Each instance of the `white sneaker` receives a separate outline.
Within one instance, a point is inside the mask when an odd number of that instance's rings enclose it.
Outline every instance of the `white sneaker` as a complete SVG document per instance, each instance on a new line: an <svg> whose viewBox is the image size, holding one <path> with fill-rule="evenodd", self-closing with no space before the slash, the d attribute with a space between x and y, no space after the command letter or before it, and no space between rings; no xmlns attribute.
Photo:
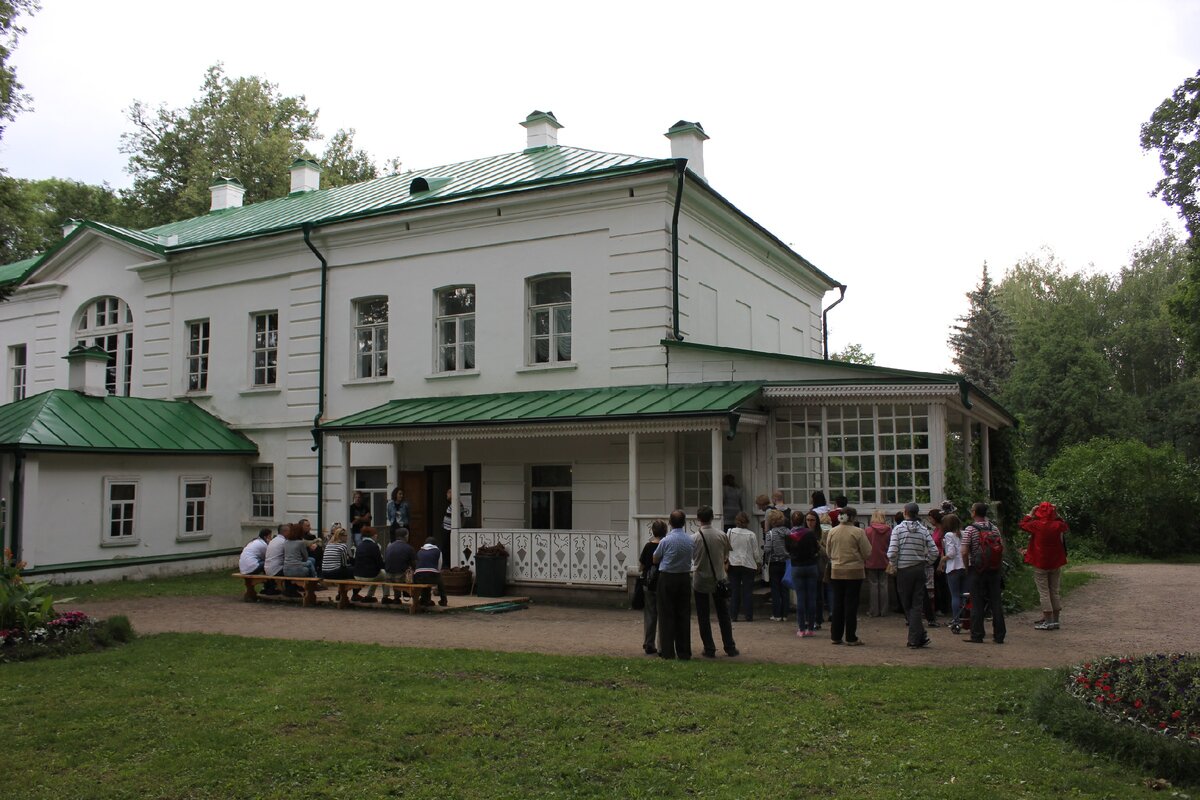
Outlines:
<svg viewBox="0 0 1200 800"><path fill-rule="evenodd" d="M770 616L770 621L776 622L783 621L783 618L779 617L776 617L772 616L771 618Z"/></svg>

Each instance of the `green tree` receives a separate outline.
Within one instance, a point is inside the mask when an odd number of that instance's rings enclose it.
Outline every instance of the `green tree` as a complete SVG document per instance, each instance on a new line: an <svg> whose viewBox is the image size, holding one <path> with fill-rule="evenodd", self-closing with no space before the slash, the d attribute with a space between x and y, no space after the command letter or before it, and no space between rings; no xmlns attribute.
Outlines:
<svg viewBox="0 0 1200 800"><path fill-rule="evenodd" d="M350 129L340 129L329 139L320 161L322 168L322 188L329 188L366 181L378 177L378 170L372 158L365 150L354 147L355 128Z"/></svg>
<svg viewBox="0 0 1200 800"><path fill-rule="evenodd" d="M967 313L957 319L960 324L952 326L953 332L950 337L950 344L954 354L954 362L964 377L990 394L998 394L1011 371L1013 363L1012 324L998 303L985 261L979 285L966 295L969 305Z"/></svg>
<svg viewBox="0 0 1200 800"><path fill-rule="evenodd" d="M19 112L26 109L29 101L29 96L22 91L24 87L18 80L15 68L8 62L25 29L18 23L21 15L30 15L41 8L36 0L0 0L0 138L2 138L7 121L12 121Z"/></svg>
<svg viewBox="0 0 1200 800"><path fill-rule="evenodd" d="M875 365L875 357L874 353L867 353L859 343L849 343L844 349L839 352L832 354L831 360L854 364L871 365Z"/></svg>
<svg viewBox="0 0 1200 800"><path fill-rule="evenodd" d="M63 225L70 219L88 219L105 221L118 225L130 225L134 220L135 214L113 189L106 185L96 186L75 181L53 178L34 181L17 179L0 174L0 263L10 263L45 251L61 239Z"/></svg>
<svg viewBox="0 0 1200 800"><path fill-rule="evenodd" d="M1141 128L1140 142L1143 149L1157 151L1164 176L1156 185L1152 194L1161 198L1182 216L1191 239L1196 240L1200 235L1200 70L1196 75L1188 78L1166 99L1156 108L1151 117Z"/></svg>

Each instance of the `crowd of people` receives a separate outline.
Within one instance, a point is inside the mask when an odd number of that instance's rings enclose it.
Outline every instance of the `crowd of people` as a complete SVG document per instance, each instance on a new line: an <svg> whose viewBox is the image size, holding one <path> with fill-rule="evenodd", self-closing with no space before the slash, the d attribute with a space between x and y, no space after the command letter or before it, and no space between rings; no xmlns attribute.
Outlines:
<svg viewBox="0 0 1200 800"><path fill-rule="evenodd" d="M770 621L795 620L797 639L813 638L827 622L832 645L862 646L858 631L860 600L864 595L868 617L902 614L909 649L930 646L929 629L943 627L969 644L987 642L986 621L990 618L991 641L1001 645L1008 635L1003 605L1005 541L985 502L977 502L963 515L948 501L923 513L917 503L909 503L892 518L875 508L865 528L858 521L859 512L842 496L828 504L822 491L813 493L809 509L792 511L781 492L758 496L755 503L763 519L758 531L752 530L750 516L736 508L736 493L725 491L723 509L730 524L724 531L713 526L714 511L706 505L696 509L694 530L690 530L684 510L674 510L667 520L655 520L640 556L641 576L636 591L643 614L643 650L666 659L689 659L692 655L691 617L694 610L704 658L717 657L710 617L715 613L725 654L736 657L733 623L754 621L754 588L764 582L770 589ZM1030 539L1021 555L1033 569L1043 617L1033 626L1042 632L1060 629L1060 574L1066 562L1066 525L1052 504L1044 501L1019 523ZM737 488L726 478L726 489Z"/></svg>

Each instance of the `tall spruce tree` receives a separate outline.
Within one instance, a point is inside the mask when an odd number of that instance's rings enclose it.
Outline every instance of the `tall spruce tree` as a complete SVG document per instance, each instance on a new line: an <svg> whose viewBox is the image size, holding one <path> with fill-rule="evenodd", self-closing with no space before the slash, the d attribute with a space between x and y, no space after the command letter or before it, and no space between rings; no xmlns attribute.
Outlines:
<svg viewBox="0 0 1200 800"><path fill-rule="evenodd" d="M958 324L953 325L949 343L954 352L954 363L965 378L990 394L998 394L1013 367L1014 359L1011 322L997 303L986 262L984 262L980 284L966 295L970 305L966 314L958 318Z"/></svg>

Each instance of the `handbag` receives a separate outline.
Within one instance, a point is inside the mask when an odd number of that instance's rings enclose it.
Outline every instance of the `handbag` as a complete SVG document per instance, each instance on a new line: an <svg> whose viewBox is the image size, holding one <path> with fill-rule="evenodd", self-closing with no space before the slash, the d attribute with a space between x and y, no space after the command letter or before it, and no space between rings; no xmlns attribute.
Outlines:
<svg viewBox="0 0 1200 800"><path fill-rule="evenodd" d="M728 579L723 579L716 582L716 586L713 593L717 600L722 601L727 601L731 596L731 587ZM699 534L704 545L710 568L711 573L715 579L716 574L709 547L707 543L707 539L701 530Z"/></svg>
<svg viewBox="0 0 1200 800"><path fill-rule="evenodd" d="M784 575L782 579L782 584L789 589L794 589L795 587L793 581L793 565L790 559L786 564Z"/></svg>

